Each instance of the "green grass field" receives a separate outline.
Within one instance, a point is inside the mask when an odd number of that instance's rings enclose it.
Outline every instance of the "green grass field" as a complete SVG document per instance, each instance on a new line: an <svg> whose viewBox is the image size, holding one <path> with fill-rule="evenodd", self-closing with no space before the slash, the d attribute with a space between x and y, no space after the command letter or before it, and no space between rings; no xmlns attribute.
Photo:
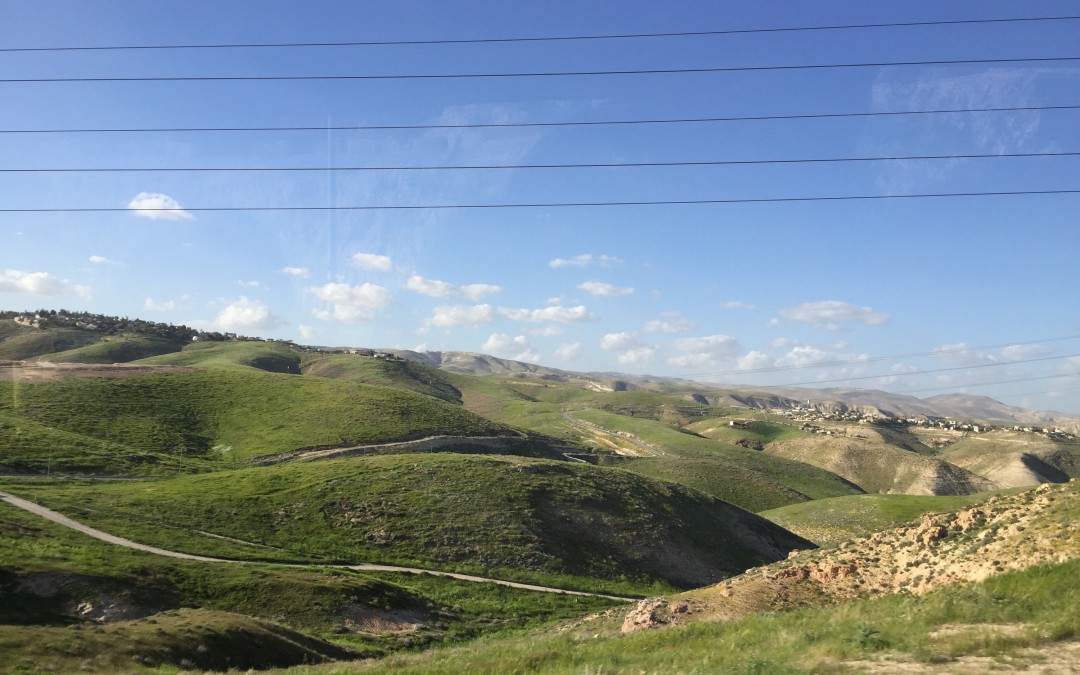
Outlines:
<svg viewBox="0 0 1080 675"><path fill-rule="evenodd" d="M465 572L589 591L640 594L713 582L806 544L764 520L691 489L611 468L508 456L445 454L370 456L192 475L165 480L128 482L54 481L2 479L0 485L108 532L148 544L219 557L386 563ZM196 533L195 529L281 549L269 552ZM774 541L777 553L763 553L755 542Z"/></svg>

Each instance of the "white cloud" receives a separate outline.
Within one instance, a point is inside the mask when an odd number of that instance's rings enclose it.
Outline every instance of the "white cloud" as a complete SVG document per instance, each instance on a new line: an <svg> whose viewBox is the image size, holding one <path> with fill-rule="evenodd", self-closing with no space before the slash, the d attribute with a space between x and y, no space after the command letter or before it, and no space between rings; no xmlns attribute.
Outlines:
<svg viewBox="0 0 1080 675"><path fill-rule="evenodd" d="M581 351L581 343L568 343L560 345L555 352L555 357L562 361L571 361L577 358Z"/></svg>
<svg viewBox="0 0 1080 675"><path fill-rule="evenodd" d="M613 256L603 255L595 256L592 254L581 254L567 259L557 258L549 261L549 266L553 268L598 266L603 267L609 267L619 265L623 263L621 259Z"/></svg>
<svg viewBox="0 0 1080 675"><path fill-rule="evenodd" d="M459 289L460 294L467 299L475 302L480 300L489 295L497 294L502 292L502 287L497 285L485 284L477 283L479 284L469 284L461 286Z"/></svg>
<svg viewBox="0 0 1080 675"><path fill-rule="evenodd" d="M751 304L738 300L734 300L732 301L728 301L721 304L721 308L732 309L744 309L751 310L755 308L755 305Z"/></svg>
<svg viewBox="0 0 1080 675"><path fill-rule="evenodd" d="M540 309L522 309L498 308L501 314L513 320L527 322L548 322L569 323L587 321L592 319L593 317L582 304L575 307L551 306Z"/></svg>
<svg viewBox="0 0 1080 675"><path fill-rule="evenodd" d="M159 220L193 220L193 215L182 208L178 201L167 195L159 193L140 192L130 201L127 208L134 211L136 216Z"/></svg>
<svg viewBox="0 0 1080 675"><path fill-rule="evenodd" d="M993 363L998 360L992 355L971 349L963 342L957 343L945 344L938 347L933 350L935 357L945 362L960 365L976 365Z"/></svg>
<svg viewBox="0 0 1080 675"><path fill-rule="evenodd" d="M353 261L362 268L370 270L385 271L392 269L392 261L390 257L383 255L359 252L353 255Z"/></svg>
<svg viewBox="0 0 1080 675"><path fill-rule="evenodd" d="M240 298L223 308L215 321L215 325L225 330L232 331L259 330L270 330L283 323L281 319L272 313L264 303L241 296Z"/></svg>
<svg viewBox="0 0 1080 675"><path fill-rule="evenodd" d="M309 290L318 298L333 305L331 311L315 310L314 315L319 319L349 322L371 321L375 316L376 311L386 306L390 299L390 293L386 288L368 283L356 286L343 283L328 283L322 286L311 287Z"/></svg>
<svg viewBox="0 0 1080 675"><path fill-rule="evenodd" d="M112 260L102 256L96 255L91 255L88 259L91 263L99 265L108 264L116 264L116 262Z"/></svg>
<svg viewBox="0 0 1080 675"><path fill-rule="evenodd" d="M642 346L621 352L616 359L619 363L632 365L645 364L651 362L658 352L657 348L653 346Z"/></svg>
<svg viewBox="0 0 1080 675"><path fill-rule="evenodd" d="M642 328L646 332L651 332L674 333L692 330L696 328L696 324L691 321L683 319L676 319L671 321L655 320L647 321Z"/></svg>
<svg viewBox="0 0 1080 675"><path fill-rule="evenodd" d="M487 353L508 358L519 361L536 362L540 360L540 355L528 342L527 338L523 335L513 337L504 333L494 333L483 344L482 350Z"/></svg>
<svg viewBox="0 0 1080 675"><path fill-rule="evenodd" d="M550 325L539 328L527 329L524 331L528 334L544 337L553 337L561 335L566 332L565 328L557 325Z"/></svg>
<svg viewBox="0 0 1080 675"><path fill-rule="evenodd" d="M804 367L810 366L833 360L829 353L819 348L807 345L801 345L794 348L784 355L776 360L775 365L779 367L787 366Z"/></svg>
<svg viewBox="0 0 1080 675"><path fill-rule="evenodd" d="M406 288L415 292L431 297L446 297L456 294L456 289L452 284L442 281L426 279L419 275L412 275L407 280L405 284Z"/></svg>
<svg viewBox="0 0 1080 675"><path fill-rule="evenodd" d="M494 317L493 308L487 304L473 306L457 305L436 307L432 317L426 321L428 325L447 328L462 326L476 326L490 323Z"/></svg>
<svg viewBox="0 0 1080 675"><path fill-rule="evenodd" d="M6 268L0 275L0 292L24 294L42 296L52 296L74 294L85 299L90 299L90 287L75 284L46 272L28 272Z"/></svg>
<svg viewBox="0 0 1080 675"><path fill-rule="evenodd" d="M608 283L596 281L588 281L578 285L579 289L591 295L601 297L614 297L632 295L634 292L634 288L620 287Z"/></svg>
<svg viewBox="0 0 1080 675"><path fill-rule="evenodd" d="M768 367L770 364L770 358L766 353L754 350L742 356L737 359L737 366L739 370L756 370Z"/></svg>
<svg viewBox="0 0 1080 675"><path fill-rule="evenodd" d="M631 349L642 346L633 333L627 332L619 332L615 333L609 333L604 335L601 340L600 346L604 349L615 351L622 351Z"/></svg>
<svg viewBox="0 0 1080 675"><path fill-rule="evenodd" d="M244 287L256 289L262 288L262 284L258 281L251 281L239 280L238 284Z"/></svg>
<svg viewBox="0 0 1080 675"><path fill-rule="evenodd" d="M305 340L309 340L313 339L317 336L317 332L314 327L303 324L299 324L298 329L300 337Z"/></svg>
<svg viewBox="0 0 1080 675"><path fill-rule="evenodd" d="M712 335L703 337L683 338L675 341L674 346L681 354L668 359L669 364L677 366L708 366L717 364L735 357L741 349L740 345L734 338L724 335Z"/></svg>
<svg viewBox="0 0 1080 675"><path fill-rule="evenodd" d="M635 334L628 332L606 333L601 340L600 346L604 349L619 352L617 359L618 363L635 365L648 363L655 357L659 350L654 346L644 344L638 341Z"/></svg>
<svg viewBox="0 0 1080 675"><path fill-rule="evenodd" d="M310 277L310 272L308 268L304 267L285 267L280 271L286 275L305 279Z"/></svg>
<svg viewBox="0 0 1080 675"><path fill-rule="evenodd" d="M1011 345L1001 349L1001 354L1004 359L1010 361L1024 360L1036 358L1050 354L1052 350L1042 345Z"/></svg>
<svg viewBox="0 0 1080 675"><path fill-rule="evenodd" d="M780 311L781 316L792 320L810 323L816 326L832 330L838 330L842 322L876 325L883 323L888 320L889 315L875 311L869 307L861 307L845 302L831 300L803 303L794 307L784 309Z"/></svg>
<svg viewBox="0 0 1080 675"><path fill-rule="evenodd" d="M158 311L165 312L174 310L176 306L176 302L171 300L162 302L156 302L152 297L148 297L144 300L143 307L149 311Z"/></svg>
<svg viewBox="0 0 1080 675"><path fill-rule="evenodd" d="M771 346L778 348L786 348L795 346L800 343L797 340L789 338L776 338L770 341Z"/></svg>

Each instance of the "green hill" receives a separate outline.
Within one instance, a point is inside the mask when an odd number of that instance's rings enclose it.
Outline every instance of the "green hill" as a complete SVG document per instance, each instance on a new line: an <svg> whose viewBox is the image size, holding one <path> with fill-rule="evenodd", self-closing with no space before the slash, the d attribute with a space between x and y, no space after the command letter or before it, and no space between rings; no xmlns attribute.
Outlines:
<svg viewBox="0 0 1080 675"><path fill-rule="evenodd" d="M65 362L95 364L124 363L168 353L178 352L187 342L173 339L137 336L124 336L113 338L105 338L98 342L73 349L42 355L40 359L55 362Z"/></svg>
<svg viewBox="0 0 1080 675"><path fill-rule="evenodd" d="M365 356L349 355L331 355L310 359L300 368L304 375L362 383L396 387L435 397L453 403L461 403L461 394L440 371L415 362L396 360L378 359Z"/></svg>
<svg viewBox="0 0 1080 675"><path fill-rule="evenodd" d="M45 471L52 453L52 470L109 473L153 473L198 470L240 464L252 457L314 446L332 446L411 439L434 435L503 435L509 430L444 401L413 392L379 386L266 372L251 367L238 366L109 379L73 377L56 381L0 382L0 427L10 434L0 446L0 464L30 471Z"/></svg>
<svg viewBox="0 0 1080 675"><path fill-rule="evenodd" d="M14 493L31 495L50 508L72 514L101 529L148 544L219 557L249 557L252 552L226 540L189 534L196 530L285 549L310 559L409 565L562 584L640 592L657 583L686 587L712 582L767 561L779 559L807 543L763 519L694 490L615 469L518 457L424 454L371 456L186 476L165 481L44 485L25 480Z"/></svg>
<svg viewBox="0 0 1080 675"><path fill-rule="evenodd" d="M98 340L99 336L77 329L56 329L45 331L22 326L9 319L0 319L0 360L23 360L83 347Z"/></svg>
<svg viewBox="0 0 1080 675"><path fill-rule="evenodd" d="M448 642L566 619L617 603L599 598L541 593L435 577L263 564L213 564L164 558L99 541L0 503L0 652L5 655L0 671L126 671L147 656L159 664L179 667L183 658L203 668L253 668L332 659L379 656L397 650ZM259 658L247 648L259 644Z"/></svg>

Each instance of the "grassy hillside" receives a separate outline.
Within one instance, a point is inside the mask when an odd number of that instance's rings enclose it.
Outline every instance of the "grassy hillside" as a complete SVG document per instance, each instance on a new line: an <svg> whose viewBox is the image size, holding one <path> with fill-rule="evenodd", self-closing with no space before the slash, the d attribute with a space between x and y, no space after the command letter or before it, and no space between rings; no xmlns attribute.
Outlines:
<svg viewBox="0 0 1080 675"><path fill-rule="evenodd" d="M566 582L585 591L604 587L615 592L648 592L654 584L688 587L716 581L809 544L764 520L696 491L614 469L528 458L444 454L373 456L216 473L149 482L48 484L26 480L9 489L110 532L149 544L220 557L249 557L252 552L229 541L191 533L197 530L285 549L295 556L346 562L376 562L470 572L494 577L527 579L558 586Z"/></svg>
<svg viewBox="0 0 1080 675"><path fill-rule="evenodd" d="M1020 486L1049 481L1062 482L1074 477L1080 477L1080 444L1056 442L1038 434L998 431L991 433L967 437L945 447L941 451L941 456L951 462L992 479L1005 486Z"/></svg>
<svg viewBox="0 0 1080 675"><path fill-rule="evenodd" d="M816 500L763 511L759 515L821 546L831 546L850 539L894 527L915 520L924 514L954 510L986 500L987 493L960 496L924 496L871 494Z"/></svg>
<svg viewBox="0 0 1080 675"><path fill-rule="evenodd" d="M856 494L860 490L839 477L814 466L767 455L720 440L713 440L679 430L682 423L695 430L698 424L721 426L715 419L700 421L705 415L715 415L715 408L687 401L683 396L643 391L600 392L581 388L579 384L492 377L478 378L452 374L449 379L461 391L465 407L488 418L552 436L573 440L583 445L607 449L620 440L610 436L603 445L597 435L584 433L564 417L564 410L574 410L573 417L612 431L628 432L662 450L663 456L617 459L617 466L643 475L678 482L754 512L813 498ZM764 424L756 437L767 440L800 432L774 424Z"/></svg>
<svg viewBox="0 0 1080 675"><path fill-rule="evenodd" d="M117 379L72 378L48 383L0 382L0 426L11 433L0 447L0 464L43 472L52 452L53 469L113 473L161 473L240 464L251 457L313 446L328 446L407 439L435 435L497 435L508 431L457 406L424 395L385 387L265 372L240 366Z"/></svg>
<svg viewBox="0 0 1080 675"><path fill-rule="evenodd" d="M815 465L841 476L868 492L889 492L920 495L964 495L998 488L997 483L942 460L902 449L884 441L872 430L859 427L851 436L830 436L818 434L774 442L765 447L766 453Z"/></svg>
<svg viewBox="0 0 1080 675"><path fill-rule="evenodd" d="M970 586L945 588L920 597L905 595L854 601L842 606L757 615L725 623L707 622L616 637L595 637L578 632L536 633L523 638L488 642L477 646L390 657L378 663L352 669L335 666L299 668L289 672L313 675L350 672L411 674L471 672L587 673L594 672L760 673L794 675L829 672L939 672L948 665L970 666L970 670L950 672L984 672L999 665L1044 667L1043 672L1068 672L1080 651L1072 641L1080 634L1080 615L1074 609L1080 601L1080 588L1073 581L1080 572L1080 561L1074 561L1007 574ZM963 657L992 657L987 659L956 663ZM1009 598L1023 598L1024 602L1008 602Z"/></svg>
<svg viewBox="0 0 1080 675"><path fill-rule="evenodd" d="M810 499L856 494L860 490L834 474L813 466L690 434L653 420L635 418L597 411L574 412L574 417L596 424L606 429L627 432L665 453L656 457L641 457L620 461L619 466L633 472L682 483L755 512Z"/></svg>
<svg viewBox="0 0 1080 675"><path fill-rule="evenodd" d="M330 355L313 358L304 363L301 370L305 375L360 383L395 387L435 397L450 402L461 403L461 394L454 386L450 384L441 372L415 362L379 359L356 355Z"/></svg>
<svg viewBox="0 0 1080 675"><path fill-rule="evenodd" d="M809 551L712 586L665 598L650 598L629 609L585 619L558 636L534 634L523 640L492 642L479 649L445 651L412 657L392 657L369 672L512 672L519 669L534 672L700 672L797 673L850 672L982 672L1035 665L1033 672L1073 672L1080 650L1079 587L1072 581L1080 569L1080 539L1076 539L1080 488L1070 485L1026 490L997 496L953 514L940 514L900 528L885 530L834 549Z"/></svg>
<svg viewBox="0 0 1080 675"><path fill-rule="evenodd" d="M225 342L199 342L189 343L180 351L144 359L139 362L144 365L178 365L225 369L250 368L279 373L299 374L304 353L292 346L282 343L254 341L229 341Z"/></svg>
<svg viewBox="0 0 1080 675"><path fill-rule="evenodd" d="M45 331L22 326L9 319L0 319L0 360L23 360L82 347L100 340L99 335L76 329L56 329Z"/></svg>
<svg viewBox="0 0 1080 675"><path fill-rule="evenodd" d="M18 657L0 666L0 671L19 664L38 672L52 664L63 673L78 669L85 660L90 669L109 671L124 669L145 655L176 666L202 643L209 648L200 653L213 662L193 660L202 667L286 665L312 659L288 659L297 643L334 658L381 655L396 650L521 629L611 606L613 602L597 598L538 593L439 578L385 573L370 575L347 570L251 564L231 565L167 559L100 542L7 505L0 505L0 652ZM262 645L266 660L253 660L242 646L250 640ZM192 629L202 623L214 624L213 637ZM82 640L95 635L109 636L109 640ZM196 615L184 608L201 609Z"/></svg>
<svg viewBox="0 0 1080 675"><path fill-rule="evenodd" d="M187 342L162 338L138 336L122 336L124 337L104 338L99 342L70 350L42 355L40 359L55 362L66 362L96 364L124 363L155 356L180 351Z"/></svg>

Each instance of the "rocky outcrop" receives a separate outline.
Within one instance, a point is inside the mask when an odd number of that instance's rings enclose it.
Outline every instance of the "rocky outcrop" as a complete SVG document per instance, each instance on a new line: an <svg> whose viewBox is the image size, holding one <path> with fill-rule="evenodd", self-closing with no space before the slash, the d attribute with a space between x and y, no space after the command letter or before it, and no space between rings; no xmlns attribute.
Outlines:
<svg viewBox="0 0 1080 675"><path fill-rule="evenodd" d="M998 574L1042 564L1059 563L1080 557L1080 524L1072 517L1080 500L1080 482L1074 480L1064 485L1045 484L1014 496L995 496L980 504L952 513L930 514L911 524L847 542L832 550L792 551L787 560L751 570L711 587L674 598L687 604L688 612L682 618L729 619L756 612L809 604L825 604L863 596L902 593L921 595L942 586L979 581ZM623 623L624 632L668 625L663 599L652 599L647 606L640 602L634 620Z"/></svg>

